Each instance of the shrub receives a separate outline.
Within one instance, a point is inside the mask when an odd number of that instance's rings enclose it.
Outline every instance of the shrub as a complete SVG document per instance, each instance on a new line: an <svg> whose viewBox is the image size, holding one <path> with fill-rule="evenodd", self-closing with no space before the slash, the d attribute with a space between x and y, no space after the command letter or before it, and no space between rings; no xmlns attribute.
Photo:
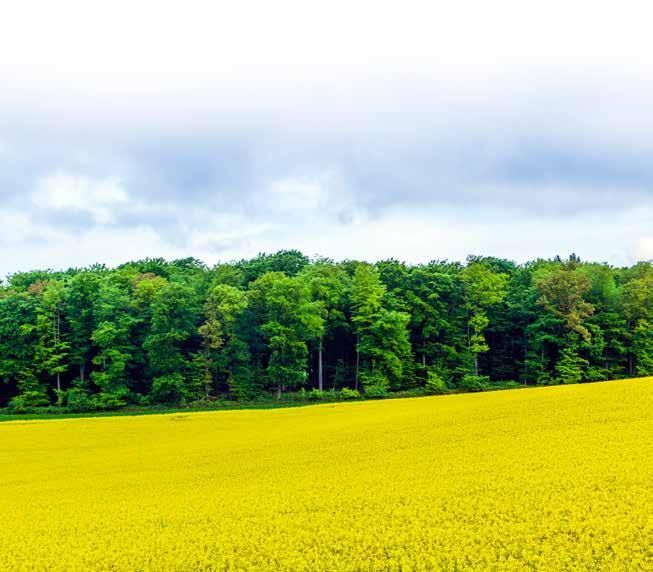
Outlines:
<svg viewBox="0 0 653 572"><path fill-rule="evenodd" d="M459 388L465 391L474 392L479 392L484 390L488 388L489 384L489 377L485 376L465 375L462 379L459 385Z"/></svg>
<svg viewBox="0 0 653 572"><path fill-rule="evenodd" d="M50 404L48 396L43 392L35 390L29 390L11 399L9 405L10 409L18 413L26 413L35 408L48 406Z"/></svg>
<svg viewBox="0 0 653 572"><path fill-rule="evenodd" d="M184 379L182 375L178 373L173 373L155 378L152 385L151 396L157 402L174 404L180 402L184 396Z"/></svg>
<svg viewBox="0 0 653 572"><path fill-rule="evenodd" d="M586 370L582 380L583 381L593 382L598 381L602 381L610 378L610 374L605 368L601 367L593 366L589 366Z"/></svg>
<svg viewBox="0 0 653 572"><path fill-rule="evenodd" d="M388 396L388 391L386 386L380 385L373 385L365 387L365 396L368 398L382 398Z"/></svg>
<svg viewBox="0 0 653 572"><path fill-rule="evenodd" d="M102 392L95 395L91 398L92 407L104 410L113 410L125 406L127 403L127 393L119 392Z"/></svg>
<svg viewBox="0 0 653 572"><path fill-rule="evenodd" d="M362 371L360 377L362 385L366 393L368 387L382 387L387 390L390 385L388 378L384 374L377 371L376 372Z"/></svg>
<svg viewBox="0 0 653 572"><path fill-rule="evenodd" d="M352 389L345 387L340 390L339 395L340 399L347 400L360 398L361 396L360 392L354 389Z"/></svg>
<svg viewBox="0 0 653 572"><path fill-rule="evenodd" d="M505 380L503 381L490 382L488 389L498 390L511 389L518 389L524 387L524 383L520 383L516 381L512 380Z"/></svg>
<svg viewBox="0 0 653 572"><path fill-rule="evenodd" d="M311 400L315 401L319 400L323 400L325 399L325 395L324 391L314 388L309 392L307 393L308 399Z"/></svg>
<svg viewBox="0 0 653 572"><path fill-rule="evenodd" d="M418 388L405 389L407 390L394 391L391 393L393 397L420 397L425 395L425 391L423 387L416 387Z"/></svg>
<svg viewBox="0 0 653 572"><path fill-rule="evenodd" d="M561 350L561 355L555 367L556 379L559 383L568 384L577 383L583 380L583 370L589 363L588 361L579 356L575 347L568 347Z"/></svg>
<svg viewBox="0 0 653 572"><path fill-rule="evenodd" d="M334 388L330 388L332 389L324 390L324 397L326 400L333 401L337 400L340 396L340 393Z"/></svg>
<svg viewBox="0 0 653 572"><path fill-rule="evenodd" d="M424 390L425 389L426 393L431 395L442 394L447 391L447 387L445 382L440 375L433 371L429 370L427 373L427 377Z"/></svg>
<svg viewBox="0 0 653 572"><path fill-rule="evenodd" d="M72 412L82 412L89 411L95 408L94 404L86 391L79 388L74 388L67 391L65 398L66 407Z"/></svg>

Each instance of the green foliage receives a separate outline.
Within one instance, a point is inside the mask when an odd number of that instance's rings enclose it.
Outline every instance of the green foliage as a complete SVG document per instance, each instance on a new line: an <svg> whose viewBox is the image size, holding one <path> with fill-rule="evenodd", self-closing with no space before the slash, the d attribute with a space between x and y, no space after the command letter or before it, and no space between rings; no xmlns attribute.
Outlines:
<svg viewBox="0 0 653 572"><path fill-rule="evenodd" d="M321 390L314 388L309 392L307 394L307 398L310 400L317 401L324 400L325 398L325 392Z"/></svg>
<svg viewBox="0 0 653 572"><path fill-rule="evenodd" d="M383 398L388 395L388 388L384 385L367 385L364 390L366 398L374 399Z"/></svg>
<svg viewBox="0 0 653 572"><path fill-rule="evenodd" d="M555 368L556 378L559 382L564 384L577 383L583 381L584 371L589 362L580 356L577 349L574 344L561 350L561 355Z"/></svg>
<svg viewBox="0 0 653 572"><path fill-rule="evenodd" d="M277 272L270 272L262 276L250 285L250 301L259 323L259 333L268 347L266 375L269 384L276 390L278 395L286 389L295 389L304 385L308 378L306 369L308 353L307 341L318 339L324 333L324 322L319 304L311 300L306 283L299 278L292 278Z"/></svg>
<svg viewBox="0 0 653 572"><path fill-rule="evenodd" d="M653 324L645 320L640 320L633 333L633 337L632 350L634 355L636 374L642 376L646 376L653 375Z"/></svg>
<svg viewBox="0 0 653 572"><path fill-rule="evenodd" d="M491 307L502 302L506 294L507 275L495 272L483 262L471 260L465 269L461 271L460 275L463 285L463 293L467 314L468 348L474 360L474 373L477 377L479 373L478 355L486 352L490 349L485 337L485 331L490 323L487 313Z"/></svg>
<svg viewBox="0 0 653 572"><path fill-rule="evenodd" d="M65 406L72 412L80 412L91 411L96 408L97 404L91 399L88 393L83 389L75 388L66 391Z"/></svg>
<svg viewBox="0 0 653 572"><path fill-rule="evenodd" d="M19 395L12 398L9 403L10 409L15 412L20 413L29 412L31 409L46 406L50 404L48 397L43 392L36 390L26 390Z"/></svg>
<svg viewBox="0 0 653 572"><path fill-rule="evenodd" d="M361 396L360 392L356 390L350 388L344 387L339 391L339 395L340 399L346 400L359 399Z"/></svg>
<svg viewBox="0 0 653 572"><path fill-rule="evenodd" d="M185 388L184 377L179 373L171 373L154 378L152 385L151 396L154 401L159 403L174 404L180 403L185 396Z"/></svg>
<svg viewBox="0 0 653 572"><path fill-rule="evenodd" d="M427 373L427 378L424 387L425 392L432 395L443 394L447 392L447 386L445 382L441 376L434 371L430 370Z"/></svg>
<svg viewBox="0 0 653 572"><path fill-rule="evenodd" d="M113 392L102 392L97 394L92 397L91 401L93 408L101 410L114 410L125 406L129 401L130 396L127 390L124 389Z"/></svg>
<svg viewBox="0 0 653 572"><path fill-rule="evenodd" d="M382 372L378 371L363 371L361 374L361 382L366 394L367 394L367 389L371 387L378 388L383 388L386 392L390 389L390 384L388 379Z"/></svg>
<svg viewBox="0 0 653 572"><path fill-rule="evenodd" d="M518 380L520 385L580 382L639 375L653 375L653 266L645 261L628 268L581 262L578 258L539 260L521 265L491 257L469 257L466 263L439 261L413 266L393 259L371 264L355 261L310 260L298 251L284 251L208 268L193 257L179 260L145 259L110 269L100 265L63 272L39 271L14 274L0 289L0 407L27 410L85 411L180 403L212 403L231 400L276 403L357 398L359 388L368 396L434 394L448 391L446 381L462 390L508 387L506 380ZM305 386L317 390L300 393Z"/></svg>
<svg viewBox="0 0 653 572"><path fill-rule="evenodd" d="M459 389L470 392L478 392L483 391L489 388L490 381L488 376L465 375L461 380L458 386Z"/></svg>

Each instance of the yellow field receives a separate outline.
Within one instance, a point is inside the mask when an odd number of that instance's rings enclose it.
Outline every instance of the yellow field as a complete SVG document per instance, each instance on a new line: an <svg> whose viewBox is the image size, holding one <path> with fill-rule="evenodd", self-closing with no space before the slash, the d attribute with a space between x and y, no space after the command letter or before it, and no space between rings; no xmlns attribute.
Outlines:
<svg viewBox="0 0 653 572"><path fill-rule="evenodd" d="M260 569L265 570L382 570L463 569L624 570L651 569L651 524L653 469L653 378L638 380L453 396L317 406L307 408L1 423L0 432L0 570L124 570Z"/></svg>

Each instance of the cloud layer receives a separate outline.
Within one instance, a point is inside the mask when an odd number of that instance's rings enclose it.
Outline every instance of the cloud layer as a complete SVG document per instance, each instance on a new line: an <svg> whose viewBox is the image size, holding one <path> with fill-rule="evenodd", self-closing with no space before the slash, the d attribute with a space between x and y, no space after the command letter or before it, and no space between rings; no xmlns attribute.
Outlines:
<svg viewBox="0 0 653 572"><path fill-rule="evenodd" d="M287 247L338 258L462 259L467 253L492 254L521 260L576 251L583 257L621 264L653 257L653 75L647 4L620 11L586 3L550 3L538 13L527 12L523 3L507 2L483 9L476 3L445 9L422 4L330 3L319 9L291 1L226 9L203 3L176 5L115 3L101 10L89 3L66 2L46 7L26 2L11 9L0 25L0 76L10 79L0 95L0 275L33 267L64 267L101 261L112 264L144 256L197 256L211 263Z"/></svg>

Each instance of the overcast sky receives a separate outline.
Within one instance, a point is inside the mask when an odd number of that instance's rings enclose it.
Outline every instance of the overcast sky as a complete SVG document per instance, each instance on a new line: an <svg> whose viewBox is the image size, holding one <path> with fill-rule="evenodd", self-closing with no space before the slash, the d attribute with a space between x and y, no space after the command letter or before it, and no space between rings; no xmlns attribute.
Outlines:
<svg viewBox="0 0 653 572"><path fill-rule="evenodd" d="M653 257L653 12L645 2L379 2L143 2L21 2L3 7L0 23L0 275L33 268L62 268L102 262L112 265L143 257L197 257L209 263L295 247L310 255L376 260L391 257L416 262L486 253L519 261L570 253L619 265Z"/></svg>

